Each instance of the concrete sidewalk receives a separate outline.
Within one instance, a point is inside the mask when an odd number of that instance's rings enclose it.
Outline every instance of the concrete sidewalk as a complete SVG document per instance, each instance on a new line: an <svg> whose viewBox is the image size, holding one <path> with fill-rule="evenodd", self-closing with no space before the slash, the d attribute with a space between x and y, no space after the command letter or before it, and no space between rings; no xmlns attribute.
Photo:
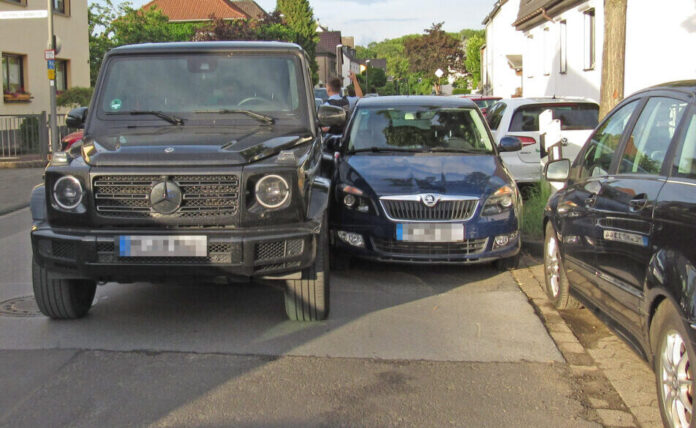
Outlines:
<svg viewBox="0 0 696 428"><path fill-rule="evenodd" d="M19 168L15 169L0 169L0 215L8 213L28 206L32 189L43 181L44 168Z"/></svg>

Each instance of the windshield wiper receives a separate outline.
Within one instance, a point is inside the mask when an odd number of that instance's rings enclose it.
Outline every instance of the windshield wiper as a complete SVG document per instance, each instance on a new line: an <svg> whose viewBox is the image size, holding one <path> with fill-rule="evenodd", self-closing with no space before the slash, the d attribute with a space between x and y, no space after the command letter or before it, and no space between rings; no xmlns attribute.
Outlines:
<svg viewBox="0 0 696 428"><path fill-rule="evenodd" d="M237 109L223 109L219 110L199 110L194 113L206 113L229 114L243 114L255 119L263 123L271 125L275 123L275 118L271 117L271 116L249 110Z"/></svg>
<svg viewBox="0 0 696 428"><path fill-rule="evenodd" d="M154 111L146 110L148 111L142 110L144 111L133 111L123 112L123 114L138 115L151 115L155 116L175 125L184 125L184 119L176 116L172 115L159 111ZM117 113L110 113L113 114L119 114Z"/></svg>
<svg viewBox="0 0 696 428"><path fill-rule="evenodd" d="M399 148L394 148L374 147L370 147L368 148L364 148L349 150L347 154L352 154L362 152L416 152L420 152L420 150L409 149Z"/></svg>
<svg viewBox="0 0 696 428"><path fill-rule="evenodd" d="M433 147L426 150L429 152L446 152L459 153L476 154L487 153L486 151L480 150L475 150L459 149L455 148L437 147Z"/></svg>

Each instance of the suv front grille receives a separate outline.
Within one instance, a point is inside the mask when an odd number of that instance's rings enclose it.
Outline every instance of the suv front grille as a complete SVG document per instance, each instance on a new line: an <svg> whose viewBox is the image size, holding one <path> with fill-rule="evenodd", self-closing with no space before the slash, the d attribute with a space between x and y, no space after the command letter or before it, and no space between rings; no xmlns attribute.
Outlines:
<svg viewBox="0 0 696 428"><path fill-rule="evenodd" d="M429 243L407 242L373 238L373 243L376 250L387 253L402 255L442 257L453 256L472 255L484 252L488 242L488 238L476 239L469 239L461 242L445 243Z"/></svg>
<svg viewBox="0 0 696 428"><path fill-rule="evenodd" d="M386 214L391 220L418 221L464 221L470 219L474 214L478 204L478 199L444 200L439 202L433 207L428 207L419 200L407 200L381 199L380 201Z"/></svg>
<svg viewBox="0 0 696 428"><path fill-rule="evenodd" d="M166 177L178 185L182 193L182 203L178 210L167 216L174 217L202 217L231 216L237 213L239 206L239 178L235 175L175 175ZM149 196L153 186L159 182L163 181L163 176L151 175L100 175L93 178L94 197L96 210L101 216L127 218L153 218L163 216L151 209Z"/></svg>

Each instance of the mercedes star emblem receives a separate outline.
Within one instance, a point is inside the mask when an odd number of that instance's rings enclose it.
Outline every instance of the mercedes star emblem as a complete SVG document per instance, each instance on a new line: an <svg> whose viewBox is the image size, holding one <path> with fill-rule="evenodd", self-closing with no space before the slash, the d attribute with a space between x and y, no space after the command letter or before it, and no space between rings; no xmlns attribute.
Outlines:
<svg viewBox="0 0 696 428"><path fill-rule="evenodd" d="M180 188L172 181L163 181L155 184L152 188L150 195L150 205L155 211L161 214L172 214L180 207L182 200L182 193Z"/></svg>

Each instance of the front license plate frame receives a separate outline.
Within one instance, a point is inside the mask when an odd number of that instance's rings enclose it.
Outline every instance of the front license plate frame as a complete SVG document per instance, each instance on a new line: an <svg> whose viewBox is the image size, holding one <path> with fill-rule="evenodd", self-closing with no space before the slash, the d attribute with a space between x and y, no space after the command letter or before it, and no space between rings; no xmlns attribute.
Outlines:
<svg viewBox="0 0 696 428"><path fill-rule="evenodd" d="M410 242L439 243L443 243L460 242L464 241L465 233L465 225L461 223L398 223L396 226L396 237L397 241Z"/></svg>
<svg viewBox="0 0 696 428"><path fill-rule="evenodd" d="M124 258L151 257L207 257L207 236L203 235L122 235L117 237L118 250L118 256Z"/></svg>

